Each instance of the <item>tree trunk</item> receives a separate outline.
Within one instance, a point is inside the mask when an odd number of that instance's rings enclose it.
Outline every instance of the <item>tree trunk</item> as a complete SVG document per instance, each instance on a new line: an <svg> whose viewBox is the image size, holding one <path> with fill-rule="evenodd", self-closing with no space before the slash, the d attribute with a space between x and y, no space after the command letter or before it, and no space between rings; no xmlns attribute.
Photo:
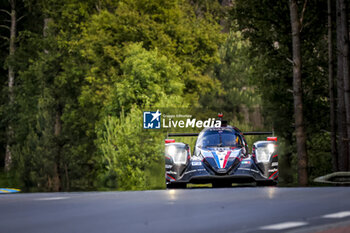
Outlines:
<svg viewBox="0 0 350 233"><path fill-rule="evenodd" d="M221 17L220 20L220 24L222 27L222 32L224 33L228 33L230 31L230 27L228 23L227 17ZM221 3L221 5L222 7L227 8L233 5L232 1L230 0L222 0ZM226 9L224 10L227 11Z"/></svg>
<svg viewBox="0 0 350 233"><path fill-rule="evenodd" d="M329 76L328 74L329 87L330 109L330 117L331 145L332 163L333 167L333 171L338 171L338 157L337 152L336 135L335 110L334 89L334 78L333 73L334 75L333 66L333 56L332 35L332 20L331 13L332 11L331 0L327 0L328 10L328 70Z"/></svg>
<svg viewBox="0 0 350 233"><path fill-rule="evenodd" d="M337 35L337 103L338 111L337 109L338 135L338 169L341 171L346 171L348 167L348 144L346 141L347 136L346 119L345 100L344 95L345 97L344 90L344 70L343 65L344 61L344 57L342 53L343 51L343 42L342 44L343 33L341 19L341 0L336 0L336 13Z"/></svg>
<svg viewBox="0 0 350 233"><path fill-rule="evenodd" d="M302 85L301 66L302 68L301 55L301 50L300 33L301 25L300 20L298 16L298 9L297 5L296 0L289 0L290 8L290 12L292 32L293 54L293 90L294 106L295 128L296 142L297 146L298 162L298 181L299 185L304 186L308 185L308 160L306 148L306 136L304 131L303 114L303 104Z"/></svg>
<svg viewBox="0 0 350 233"><path fill-rule="evenodd" d="M16 30L16 24L17 22L15 6L15 0L11 0L10 2L11 8L11 24L10 31L9 52L9 57L13 56L15 52ZM8 171L10 170L12 161L11 145L13 138L13 134L12 122L8 122L7 135L7 143L6 147L5 164L5 170ZM14 68L10 61L8 68L8 91L9 105L11 110L14 102L14 95L13 90L15 78Z"/></svg>
<svg viewBox="0 0 350 233"><path fill-rule="evenodd" d="M55 158L55 162L53 172L53 187L52 187L55 192L61 191L62 186L61 185L61 179L60 170L61 172L60 164L60 160L61 146L59 140L59 138L61 134L62 125L61 122L61 115L60 110L56 110L55 122L54 127L54 137L55 135L57 153Z"/></svg>
<svg viewBox="0 0 350 233"><path fill-rule="evenodd" d="M55 109L56 113L54 123L54 133L57 153L55 156L54 161L53 174L52 181L50 177L49 176L51 186L48 187L52 189L52 190L56 192L61 191L62 186L61 185L61 179L60 170L61 172L60 164L60 160L61 146L59 140L59 136L60 138L62 128L61 117L61 109L58 105L57 109ZM43 23L43 36L45 39L48 35L49 24L52 19L50 18L45 17ZM49 54L49 52L47 49L43 49L45 54Z"/></svg>
<svg viewBox="0 0 350 233"><path fill-rule="evenodd" d="M341 21L342 35L341 39L342 47L343 65L343 69L344 91L344 99L345 105L346 119L346 123L347 135L345 143L347 144L348 151L347 152L346 158L347 162L347 170L350 170L349 155L350 142L349 138L350 134L350 93L349 72L349 35L348 28L347 13L347 9L346 2L343 0L340 1L341 13Z"/></svg>
<svg viewBox="0 0 350 233"><path fill-rule="evenodd" d="M49 24L52 20L53 19L45 17L44 20L43 32L43 36L44 38L47 37L48 32L48 28ZM44 49L44 53L47 54L49 53L47 49Z"/></svg>

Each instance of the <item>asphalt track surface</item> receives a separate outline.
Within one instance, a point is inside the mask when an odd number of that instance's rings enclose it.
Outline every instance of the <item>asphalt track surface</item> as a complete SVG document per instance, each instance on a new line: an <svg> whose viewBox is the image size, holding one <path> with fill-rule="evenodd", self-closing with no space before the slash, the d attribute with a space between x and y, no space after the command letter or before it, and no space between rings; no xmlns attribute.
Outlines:
<svg viewBox="0 0 350 233"><path fill-rule="evenodd" d="M103 233L116 232L127 233L148 232L152 233L189 232L211 233L230 232L350 232L350 187L293 188L259 187L211 189L213 188L123 192L40 193L32 194L0 194L0 233L7 233L64 233Z"/></svg>

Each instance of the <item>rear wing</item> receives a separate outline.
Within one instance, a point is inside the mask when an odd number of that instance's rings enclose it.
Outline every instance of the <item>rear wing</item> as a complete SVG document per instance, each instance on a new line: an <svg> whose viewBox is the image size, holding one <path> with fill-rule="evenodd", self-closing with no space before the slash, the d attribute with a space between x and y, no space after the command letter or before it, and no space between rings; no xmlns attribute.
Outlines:
<svg viewBox="0 0 350 233"><path fill-rule="evenodd" d="M199 135L199 133L168 133L168 137L195 137ZM245 136L252 135L273 135L273 132L243 132L244 137Z"/></svg>
<svg viewBox="0 0 350 233"><path fill-rule="evenodd" d="M194 137L199 135L199 133L168 133L168 137Z"/></svg>
<svg viewBox="0 0 350 233"><path fill-rule="evenodd" d="M243 135L273 135L273 132L243 132Z"/></svg>

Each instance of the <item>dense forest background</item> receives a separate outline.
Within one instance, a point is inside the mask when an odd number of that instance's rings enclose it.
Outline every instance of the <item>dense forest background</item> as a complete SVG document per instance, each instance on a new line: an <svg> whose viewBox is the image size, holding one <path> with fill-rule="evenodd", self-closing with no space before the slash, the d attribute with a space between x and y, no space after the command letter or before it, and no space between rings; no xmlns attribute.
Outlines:
<svg viewBox="0 0 350 233"><path fill-rule="evenodd" d="M316 177L335 171L350 170L349 157L350 113L348 1L342 0L288 0L278 1L260 0L68 0L0 0L0 140L0 186L19 187L26 191L54 191L126 189L148 189L164 187L163 134L153 131L143 132L141 120L143 110L161 108L199 108L214 112L227 111L231 124L245 130L273 129L279 139L280 185L308 185Z"/></svg>

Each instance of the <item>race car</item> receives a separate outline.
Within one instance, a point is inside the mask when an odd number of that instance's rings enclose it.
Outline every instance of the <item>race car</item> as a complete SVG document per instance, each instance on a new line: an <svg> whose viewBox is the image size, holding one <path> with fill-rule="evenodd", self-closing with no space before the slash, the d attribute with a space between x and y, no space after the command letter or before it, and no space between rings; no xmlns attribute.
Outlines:
<svg viewBox="0 0 350 233"><path fill-rule="evenodd" d="M277 137L267 137L267 140L255 142L252 147L252 153L248 154L248 146L244 136L247 135L257 135L272 134L272 132L248 132L244 133L235 127L222 125L221 127L212 127L203 129L200 133L172 133L167 135L173 137L197 136L194 150L191 156L189 144L181 143L169 138L165 140L165 156L166 182L168 188L186 188L188 183L197 184L204 184L211 183L213 187L232 186L232 183L252 183L258 185L276 185L278 181L278 165L277 142Z"/></svg>

